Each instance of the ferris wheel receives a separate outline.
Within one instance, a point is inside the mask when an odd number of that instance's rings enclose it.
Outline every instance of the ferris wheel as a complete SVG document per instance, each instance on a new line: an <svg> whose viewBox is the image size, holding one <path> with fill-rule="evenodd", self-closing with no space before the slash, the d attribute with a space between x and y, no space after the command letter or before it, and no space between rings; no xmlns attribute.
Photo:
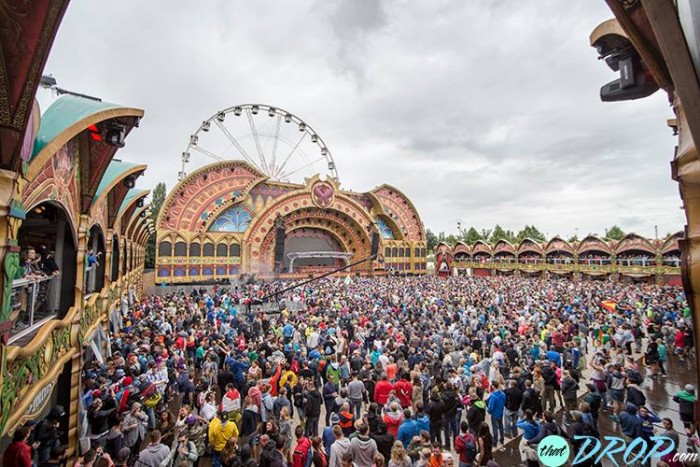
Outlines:
<svg viewBox="0 0 700 467"><path fill-rule="evenodd" d="M188 164L202 162L207 158L219 161L239 159L245 160L273 180L283 182L302 182L304 178L318 174L323 178L333 178L339 181L338 172L330 151L318 133L299 117L280 108L262 104L244 104L221 110L202 122L198 129L191 135L186 149L182 154L182 168L179 174L179 180L183 180L187 175Z"/></svg>

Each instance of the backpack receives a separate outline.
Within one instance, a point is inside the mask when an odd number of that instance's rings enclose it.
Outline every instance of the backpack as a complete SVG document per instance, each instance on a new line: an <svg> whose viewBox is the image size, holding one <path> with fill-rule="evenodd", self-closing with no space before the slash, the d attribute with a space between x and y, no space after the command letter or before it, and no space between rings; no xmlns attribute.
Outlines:
<svg viewBox="0 0 700 467"><path fill-rule="evenodd" d="M292 459L291 467L310 467L313 459L311 446L311 442L306 438L302 438L294 449ZM300 441L304 441L303 443Z"/></svg>
<svg viewBox="0 0 700 467"><path fill-rule="evenodd" d="M467 433L466 437L461 435L458 437L463 440L465 447L465 451L467 459L467 462L474 462L477 456L477 449L476 442L473 435L471 433Z"/></svg>
<svg viewBox="0 0 700 467"><path fill-rule="evenodd" d="M638 385L643 383L644 379L641 373L635 370L628 370L627 372L627 376L630 381Z"/></svg>

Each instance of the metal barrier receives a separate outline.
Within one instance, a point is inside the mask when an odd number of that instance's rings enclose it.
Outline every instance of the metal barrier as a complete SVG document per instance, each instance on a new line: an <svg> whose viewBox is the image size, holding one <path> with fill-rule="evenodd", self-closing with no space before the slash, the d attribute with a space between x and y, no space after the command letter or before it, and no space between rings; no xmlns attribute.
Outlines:
<svg viewBox="0 0 700 467"><path fill-rule="evenodd" d="M49 297L48 289L51 281L58 276L47 276L42 278L30 279L24 278L13 281L11 302L12 310L10 317L14 324L10 332L9 344L32 332L47 320L56 316L55 312L42 312L42 308L49 305L46 302Z"/></svg>

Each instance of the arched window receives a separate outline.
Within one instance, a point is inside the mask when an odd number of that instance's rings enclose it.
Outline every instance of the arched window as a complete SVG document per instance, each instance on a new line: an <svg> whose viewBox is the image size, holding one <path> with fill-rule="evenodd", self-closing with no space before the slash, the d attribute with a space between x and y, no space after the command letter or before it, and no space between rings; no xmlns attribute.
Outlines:
<svg viewBox="0 0 700 467"><path fill-rule="evenodd" d="M187 246L185 242L180 241L176 243L175 242L174 251L174 256L179 257L187 256Z"/></svg>
<svg viewBox="0 0 700 467"><path fill-rule="evenodd" d="M421 247L421 252L420 256L422 257L426 257L426 249L424 246L422 249Z"/></svg>
<svg viewBox="0 0 700 467"><path fill-rule="evenodd" d="M384 256L387 257L391 257L391 248L386 246Z"/></svg>
<svg viewBox="0 0 700 467"><path fill-rule="evenodd" d="M390 256L394 257L398 257L398 249L397 247L393 247L392 250L392 255Z"/></svg>
<svg viewBox="0 0 700 467"><path fill-rule="evenodd" d="M238 244L231 244L229 248L229 256L234 257L240 257L240 245Z"/></svg>
<svg viewBox="0 0 700 467"><path fill-rule="evenodd" d="M420 257L420 249L419 247L415 247L414 252L414 256L416 257Z"/></svg>
<svg viewBox="0 0 700 467"><path fill-rule="evenodd" d="M172 244L168 241L164 241L159 244L158 256L159 255L160 256L167 257L172 256Z"/></svg>
<svg viewBox="0 0 700 467"><path fill-rule="evenodd" d="M398 252L398 256L400 257L404 257L404 248L402 247L400 248L399 248Z"/></svg>
<svg viewBox="0 0 700 467"><path fill-rule="evenodd" d="M226 257L228 252L228 248L227 244L223 243L221 243L216 246L216 256L219 257Z"/></svg>
<svg viewBox="0 0 700 467"><path fill-rule="evenodd" d="M196 257L201 256L201 245L198 243L191 243L189 249L189 255L192 257Z"/></svg>
<svg viewBox="0 0 700 467"><path fill-rule="evenodd" d="M203 256L207 257L211 257L214 256L214 245L211 243L205 243L203 246Z"/></svg>

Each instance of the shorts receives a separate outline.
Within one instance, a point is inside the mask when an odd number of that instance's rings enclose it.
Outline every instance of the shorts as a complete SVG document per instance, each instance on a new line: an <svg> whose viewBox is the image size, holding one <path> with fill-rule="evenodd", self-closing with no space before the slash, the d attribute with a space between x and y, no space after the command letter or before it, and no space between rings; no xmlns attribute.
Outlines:
<svg viewBox="0 0 700 467"><path fill-rule="evenodd" d="M610 395L612 399L613 400L619 402L624 402L624 391L619 389L610 389Z"/></svg>

